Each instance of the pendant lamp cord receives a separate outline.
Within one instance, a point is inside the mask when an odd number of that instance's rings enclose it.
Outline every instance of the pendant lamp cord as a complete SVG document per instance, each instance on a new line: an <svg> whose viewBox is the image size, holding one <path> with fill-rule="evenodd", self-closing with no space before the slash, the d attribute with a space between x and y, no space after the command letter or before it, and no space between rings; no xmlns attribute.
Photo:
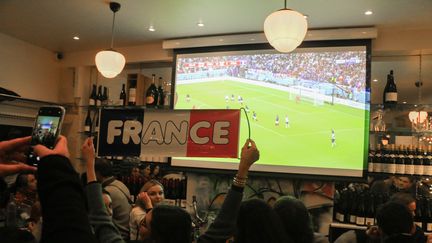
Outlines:
<svg viewBox="0 0 432 243"><path fill-rule="evenodd" d="M115 12L113 12L113 18L112 27L111 42L111 49L113 49L114 32L115 20Z"/></svg>
<svg viewBox="0 0 432 243"><path fill-rule="evenodd" d="M287 0L284 0L284 9L288 8L287 7Z"/></svg>
<svg viewBox="0 0 432 243"><path fill-rule="evenodd" d="M418 92L419 104L422 104L422 92L421 94L422 88L421 90L422 84L422 56L420 52L419 59L419 78L418 83L419 81L418 88Z"/></svg>

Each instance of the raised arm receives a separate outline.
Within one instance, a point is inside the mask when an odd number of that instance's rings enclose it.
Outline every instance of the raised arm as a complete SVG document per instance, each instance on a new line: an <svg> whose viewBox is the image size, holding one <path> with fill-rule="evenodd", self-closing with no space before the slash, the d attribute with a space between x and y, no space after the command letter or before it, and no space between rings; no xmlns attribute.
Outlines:
<svg viewBox="0 0 432 243"><path fill-rule="evenodd" d="M82 154L83 158L86 163L87 173L87 182L86 191L87 199L89 210L89 215L90 223L94 229L95 234L99 242L106 243L123 243L124 241L121 236L120 233L113 223L110 216L107 211L103 201L102 194L102 188L100 183L96 179L96 175L94 167L95 161L95 152L92 138L87 138L82 146Z"/></svg>
<svg viewBox="0 0 432 243"><path fill-rule="evenodd" d="M243 195L243 190L246 184L249 170L253 163L259 159L259 152L253 140L247 140L242 149L240 161L237 173L233 180L232 186L231 187L216 218L205 233L199 237L198 241L199 243L216 242L224 242L232 236L235 230L237 216Z"/></svg>
<svg viewBox="0 0 432 243"><path fill-rule="evenodd" d="M69 152L67 146L67 141L65 137L61 136L53 150L41 145L34 146L34 151L41 159L38 168L38 189L42 210L43 225L42 230L41 242L97 242L93 234L92 234L85 205L85 197L79 177L72 166L69 161Z"/></svg>

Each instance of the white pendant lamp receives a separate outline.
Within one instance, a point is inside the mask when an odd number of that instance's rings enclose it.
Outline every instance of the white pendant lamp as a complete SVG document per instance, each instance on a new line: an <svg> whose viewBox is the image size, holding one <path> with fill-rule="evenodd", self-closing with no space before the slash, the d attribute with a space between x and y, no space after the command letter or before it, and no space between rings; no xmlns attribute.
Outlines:
<svg viewBox="0 0 432 243"><path fill-rule="evenodd" d="M265 19L264 26L264 32L266 37L269 42L277 51L285 53L291 52L301 44L306 34L308 26L307 21L304 15L296 11L286 8L286 0L285 1L285 7L271 14Z"/></svg>
<svg viewBox="0 0 432 243"><path fill-rule="evenodd" d="M101 51L96 54L95 59L96 66L98 70L104 77L109 78L113 78L117 76L123 69L125 65L125 57L120 53L114 50L113 47L114 33L115 13L120 9L121 5L116 2L110 2L110 8L113 13L112 33L111 36L111 49Z"/></svg>

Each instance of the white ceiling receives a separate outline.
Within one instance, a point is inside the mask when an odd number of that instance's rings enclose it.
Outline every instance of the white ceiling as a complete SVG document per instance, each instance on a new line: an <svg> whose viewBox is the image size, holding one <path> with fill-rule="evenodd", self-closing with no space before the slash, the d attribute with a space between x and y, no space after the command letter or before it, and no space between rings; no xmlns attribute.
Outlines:
<svg viewBox="0 0 432 243"><path fill-rule="evenodd" d="M114 47L138 45L148 42L166 39L237 33L251 33L263 31L263 23L267 15L276 10L283 8L284 0L116 0L122 5L120 11L116 15L116 27ZM50 50L66 52L71 51L106 49L110 46L112 13L106 0L0 0L0 33L6 34ZM287 0L287 7L308 15L309 28L324 28L370 26L374 26L379 29L388 28L432 28L432 0ZM372 10L375 14L368 16L364 15L365 10ZM147 31L150 25L154 25L156 32ZM202 21L206 27L197 27L197 21ZM77 34L81 39L77 42L71 38Z"/></svg>

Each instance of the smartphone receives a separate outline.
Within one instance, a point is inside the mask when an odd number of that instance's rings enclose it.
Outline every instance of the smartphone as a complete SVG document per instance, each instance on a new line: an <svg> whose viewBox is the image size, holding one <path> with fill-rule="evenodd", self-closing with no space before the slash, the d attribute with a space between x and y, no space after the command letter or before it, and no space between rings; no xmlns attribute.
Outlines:
<svg viewBox="0 0 432 243"><path fill-rule="evenodd" d="M33 129L32 134L31 145L41 144L52 150L55 146L57 139L60 134L63 121L65 113L65 109L61 106L42 106L39 110Z"/></svg>

